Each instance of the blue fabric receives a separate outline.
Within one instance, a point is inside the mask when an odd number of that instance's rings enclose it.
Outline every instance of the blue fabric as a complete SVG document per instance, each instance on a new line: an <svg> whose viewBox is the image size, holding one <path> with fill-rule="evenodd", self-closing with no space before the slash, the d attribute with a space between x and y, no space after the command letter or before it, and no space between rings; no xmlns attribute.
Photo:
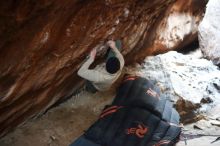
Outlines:
<svg viewBox="0 0 220 146"><path fill-rule="evenodd" d="M177 125L179 124L179 115L173 107L172 103L165 98L152 82L144 78L138 77L123 81L122 85L121 85L113 102L114 103L108 107L121 106L123 107L111 113L102 118L98 119L85 133L85 137L91 140L104 146L151 146L157 144L163 143L163 146L174 146L178 139L182 128L169 124L170 122ZM148 130L141 137L136 134L137 130L143 130L139 128L140 124L141 126ZM131 133L126 133L127 129L131 129ZM112 110L108 110L103 113L106 113ZM155 91L159 95L155 96Z"/></svg>
<svg viewBox="0 0 220 146"><path fill-rule="evenodd" d="M91 82L87 80L86 83L85 87L86 85L86 91L90 92L91 93L96 93L98 91L92 83L93 82Z"/></svg>
<svg viewBox="0 0 220 146"><path fill-rule="evenodd" d="M83 136L80 137L70 145L68 146L102 146L100 145L99 145L89 140L88 140Z"/></svg>

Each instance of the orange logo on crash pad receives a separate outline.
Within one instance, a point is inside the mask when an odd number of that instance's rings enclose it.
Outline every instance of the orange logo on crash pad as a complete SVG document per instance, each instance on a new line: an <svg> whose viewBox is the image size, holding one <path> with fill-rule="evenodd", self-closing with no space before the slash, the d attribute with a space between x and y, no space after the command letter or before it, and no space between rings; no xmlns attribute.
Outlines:
<svg viewBox="0 0 220 146"><path fill-rule="evenodd" d="M137 127L133 128L129 128L126 130L126 134L128 135L133 134L140 138L143 138L147 132L148 130L148 128L142 124L139 124Z"/></svg>

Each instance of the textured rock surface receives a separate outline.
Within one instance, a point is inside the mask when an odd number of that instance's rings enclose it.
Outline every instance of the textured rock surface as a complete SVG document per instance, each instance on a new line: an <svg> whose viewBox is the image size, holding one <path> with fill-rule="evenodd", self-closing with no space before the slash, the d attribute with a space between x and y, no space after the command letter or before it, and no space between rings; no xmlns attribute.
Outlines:
<svg viewBox="0 0 220 146"><path fill-rule="evenodd" d="M206 113L210 111L214 107L220 103L220 72L217 66L215 66L212 62L205 59L199 58L202 56L201 52L196 52L191 55L183 55L176 52L172 51L162 55L158 55L154 57L147 57L143 65L139 66L138 73L145 77L149 79L156 80L159 86L166 97L175 103L176 103L176 108L180 114L183 123L191 123L199 120L205 116L199 114L201 113ZM128 72L133 72L130 68ZM136 72L137 69L135 68L134 72Z"/></svg>
<svg viewBox="0 0 220 146"><path fill-rule="evenodd" d="M25 125L21 126L1 139L0 140L0 145L3 146L67 146L84 132L94 121L98 119L98 116L104 106L111 103L115 93L114 91L110 91L106 92L93 94L85 92L80 94L79 96L72 97L71 99L57 107L56 107L49 111L41 117L27 122ZM169 68L166 68L171 64L172 60L174 64L181 61L184 58L188 60L191 57L178 54L176 59L170 57L177 53L171 52L171 53L158 56L154 57L147 58L145 62L135 70L140 70L144 75L146 77L150 79L155 78L160 86L162 90L166 94L168 98L172 97L174 99L175 95L176 100L180 97L175 94L172 88L172 83L170 79L170 72L172 76L172 71L169 72ZM213 135L220 135L220 127L213 125L213 122L218 123L220 122L220 105L215 101L217 105L210 109L206 114L206 120L202 120L192 124L185 126L184 133L202 134ZM205 146L209 146L210 142L214 141L217 137L209 137L205 136L197 139L187 140L187 146L194 146L198 145ZM175 65L178 69L177 70L181 75L183 70L179 69L180 68L192 68L189 66L181 66ZM194 74L200 75L196 68L191 73L187 73L188 75L196 73ZM176 146L185 146L184 141L180 141ZM166 61L163 59L167 57L171 59L166 67ZM217 142L210 145L212 146L219 146L220 140ZM189 105L195 105L191 103L193 102L188 102L185 107L189 109ZM210 63L210 68L217 68L212 64L207 60L205 61ZM209 74L209 72L201 71L200 73ZM183 85L187 87L185 88L190 88L187 83ZM202 129L194 129L195 125ZM199 59L195 59L194 55L192 62ZM198 93L203 90L198 89ZM181 111L189 111L185 109ZM198 75L195 79L198 79ZM178 73L173 73L175 75ZM206 84L208 87L208 82ZM188 63L183 64L187 65Z"/></svg>
<svg viewBox="0 0 220 146"><path fill-rule="evenodd" d="M103 43L109 37L122 39L124 46L123 54L126 55L126 62L129 63L142 60L146 55L157 54L172 49L180 48L193 40L199 18L200 18L206 1L194 0L177 0L157 0L153 1L133 0L96 0L92 1L84 0L67 0L63 1L55 0L20 0L18 1L10 0L0 2L0 126L0 136L4 135L8 131L28 118L43 112L57 101L70 95L74 90L75 85L78 84L80 79L76 75L76 71L87 54L92 48ZM174 21L176 15L187 21L179 21L176 28L170 21ZM179 30L185 23L190 24L191 28L187 25L186 31ZM173 43L170 42L175 34L179 34L175 38ZM171 31L169 37L166 37L167 29ZM101 54L98 58L102 58Z"/></svg>
<svg viewBox="0 0 220 146"><path fill-rule="evenodd" d="M197 36L198 32L198 27L199 23L203 16L204 10L201 6L205 8L206 0L198 1L200 0L187 0L185 1L181 0L177 0L175 4L168 8L168 9L161 18L160 16L161 21L158 21L151 30L151 34L144 40L145 42L142 48L143 48L138 56L138 58L143 58L140 56L146 57L146 53L147 54L149 55L162 53L171 50L178 50L186 46L198 38Z"/></svg>
<svg viewBox="0 0 220 146"><path fill-rule="evenodd" d="M220 42L219 44L220 38L220 1L218 0L209 0L209 2L208 2L205 15L200 25L199 26L199 39L200 47L205 57L206 57L214 62L214 64L219 65L220 67Z"/></svg>

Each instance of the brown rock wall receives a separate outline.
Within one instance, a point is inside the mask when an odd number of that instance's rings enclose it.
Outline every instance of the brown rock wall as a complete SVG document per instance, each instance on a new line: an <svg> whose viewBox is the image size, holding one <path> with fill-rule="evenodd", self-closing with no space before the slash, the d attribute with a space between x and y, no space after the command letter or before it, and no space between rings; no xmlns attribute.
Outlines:
<svg viewBox="0 0 220 146"><path fill-rule="evenodd" d="M4 135L10 130L27 119L43 112L59 100L71 95L80 80L76 73L83 60L91 49L98 45L102 45L108 38L120 38L123 42L124 49L122 53L124 54L128 64L136 61L140 61L146 56L167 51L169 49L178 49L183 44L179 43L168 49L157 37L158 31L171 12L188 12L192 15L200 16L203 9L203 5L195 6L199 8L194 8L194 3L199 0L188 0L187 2L182 0L118 0L67 0L63 1L57 0L9 0L0 2L0 126L0 136ZM195 9L200 11L197 13L192 13ZM189 38L194 37L189 34ZM102 58L101 54L98 58Z"/></svg>

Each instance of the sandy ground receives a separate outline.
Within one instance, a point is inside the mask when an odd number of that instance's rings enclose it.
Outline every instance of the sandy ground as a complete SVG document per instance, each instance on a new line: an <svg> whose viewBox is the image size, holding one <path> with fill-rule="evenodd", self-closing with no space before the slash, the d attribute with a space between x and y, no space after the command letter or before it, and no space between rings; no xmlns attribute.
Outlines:
<svg viewBox="0 0 220 146"><path fill-rule="evenodd" d="M97 93L93 95L86 92L82 93L78 96L73 97L66 102L48 111L46 114L39 118L30 120L6 136L0 139L0 146L67 146L70 144L78 137L97 119L99 114L104 107L106 105L111 103L114 96L115 96L113 90L112 91L100 93ZM195 139L191 140L187 140L187 146L197 146L195 145L204 146L220 146L220 141L213 144L210 143L216 139L216 137L202 137ZM210 133L220 133L220 128L215 126L209 127L214 131ZM185 143L182 141L177 144L177 146L185 146ZM188 126L188 130L193 129L192 127ZM218 108L216 112L220 111Z"/></svg>
<svg viewBox="0 0 220 146"><path fill-rule="evenodd" d="M106 105L112 101L112 97L114 97L113 92L109 91L104 93L99 93L92 95L86 92L82 93L79 97L74 97L59 106L54 108L41 117L37 119L32 119L9 134L1 139L0 140L0 146L67 146L78 137L96 120L100 112L104 107Z"/></svg>

